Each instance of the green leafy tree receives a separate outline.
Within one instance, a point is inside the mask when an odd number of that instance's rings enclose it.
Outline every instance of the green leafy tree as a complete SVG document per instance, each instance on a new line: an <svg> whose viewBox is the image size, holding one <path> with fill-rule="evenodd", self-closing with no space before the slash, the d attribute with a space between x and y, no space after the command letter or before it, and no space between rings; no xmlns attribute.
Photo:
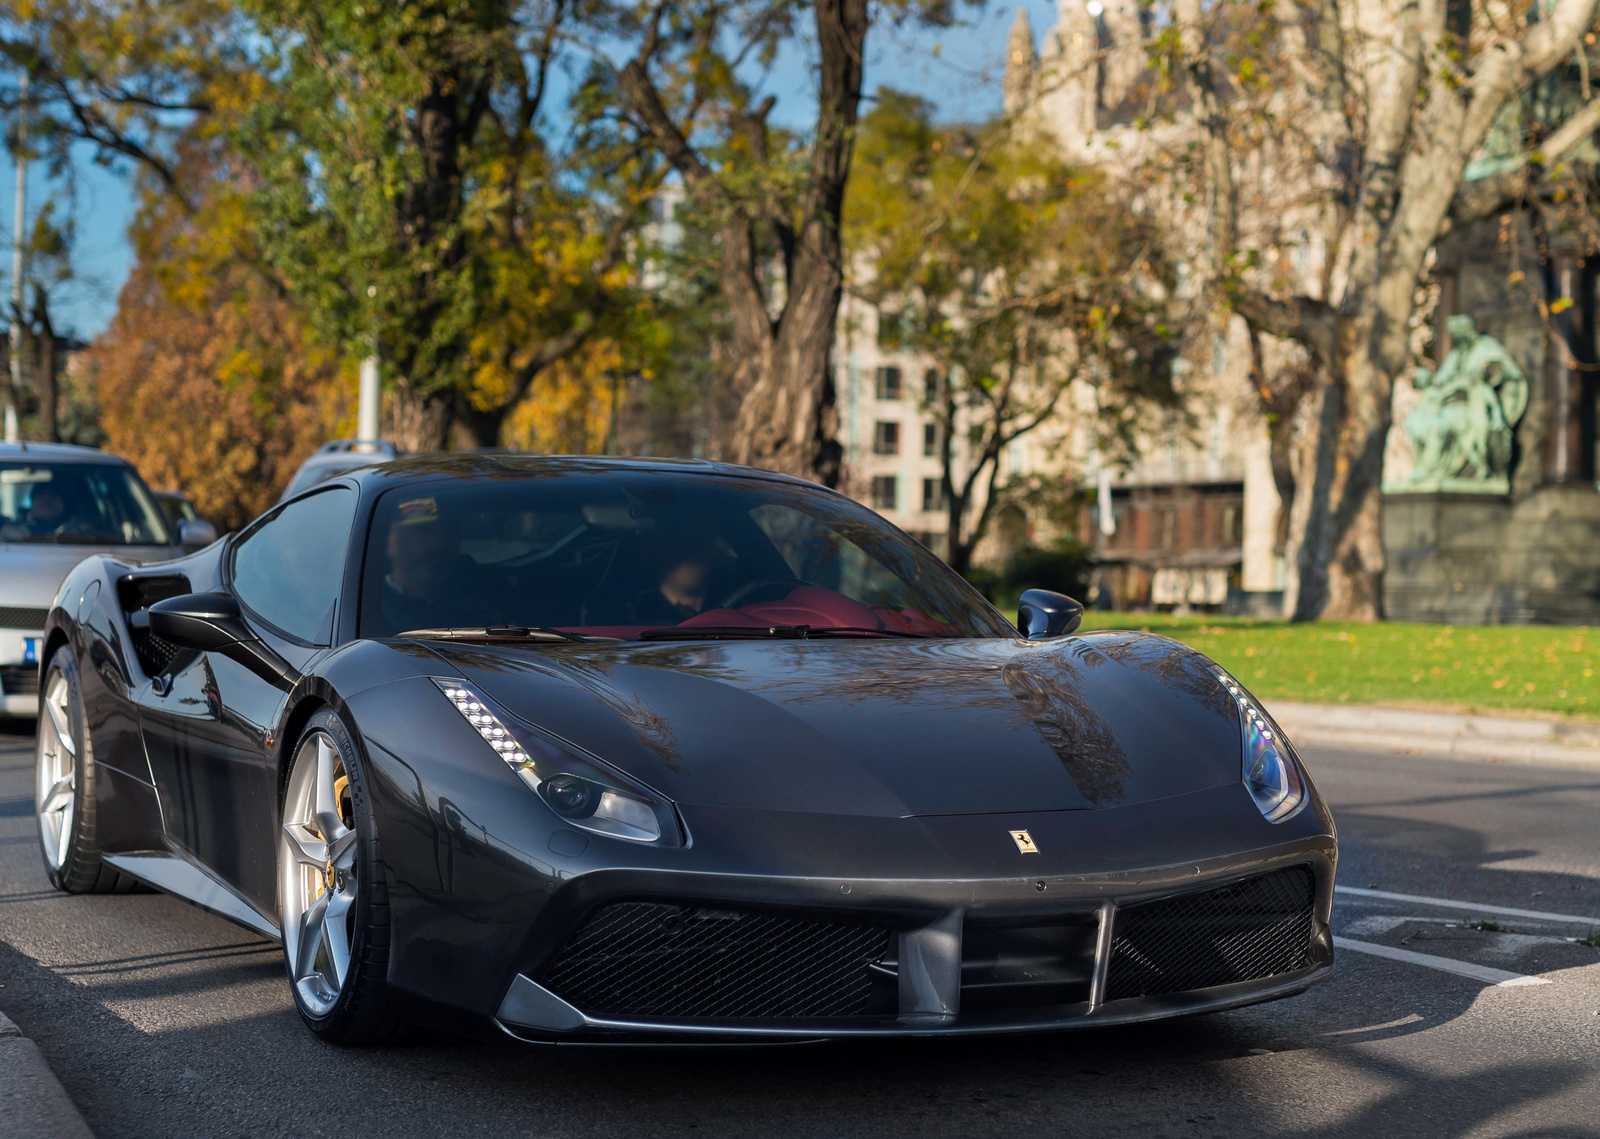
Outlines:
<svg viewBox="0 0 1600 1139"><path fill-rule="evenodd" d="M598 334L621 333L641 314L630 288L629 236L658 180L657 163L630 147L608 124L592 78L580 85L570 108L572 130L567 140L552 139L547 102L559 48L577 11L567 0L528 4L449 0L391 6L319 0L254 0L249 9L256 32L268 46L262 70L272 77L272 92L240 128L236 144L256 165L259 180L253 200L264 257L305 311L319 337L354 357L376 350L395 388L396 435L405 446L443 447L455 425L472 446L497 444L507 416L541 373Z"/></svg>
<svg viewBox="0 0 1600 1139"><path fill-rule="evenodd" d="M36 155L64 173L73 167L75 146L87 142L96 161L109 166L123 161L189 205L177 171L176 141L200 121L226 117L248 102L254 92L251 79L259 79L245 49L248 38L234 0L15 0L0 28L0 109L9 117L25 98L29 106L30 140Z"/></svg>
<svg viewBox="0 0 1600 1139"><path fill-rule="evenodd" d="M940 381L927 406L939 428L950 564L963 573L1010 490L1001 478L1004 449L1056 417L1073 385L1088 385L1096 394L1097 426L1107 446L1125 442L1141 408L1175 403L1171 372L1178 345L1165 313L1174 286L1159 232L1121 199L1102 176L1069 167L1045 138L1012 135L1007 124L936 127L929 103L911 96L880 90L876 108L863 119L845 213L852 289L879 308L881 336L933 362Z"/></svg>
<svg viewBox="0 0 1600 1139"><path fill-rule="evenodd" d="M632 228L658 179L657 165L615 131L602 68L581 82L567 105L552 106L553 79L572 24L591 9L568 0L446 0L400 5L294 0L83 0L23 0L15 21L0 30L0 53L29 75L40 145L67 164L86 141L98 161L127 165L145 184L193 214L206 196L184 169L184 143L232 147L229 175L250 188L250 225L226 230L243 242L237 252L306 318L311 339L350 360L377 351L394 388L395 425L402 443L415 447L498 443L507 417L547 368L598 336L650 338L652 315L632 291ZM10 76L0 78L0 107L15 104L21 95Z"/></svg>
<svg viewBox="0 0 1600 1139"><path fill-rule="evenodd" d="M729 338L740 404L729 449L734 459L837 485L843 473L836 400L827 368L843 289L845 194L855 144L867 40L873 21L950 22L949 0L896 0L872 7L866 0L813 0L807 5L778 0L652 0L625 7L617 17L633 51L614 71L631 122L683 180L692 207L714 223L720 297L729 314ZM816 109L810 129L799 136L771 128L769 119L778 99L762 92L757 78L786 46L812 53Z"/></svg>

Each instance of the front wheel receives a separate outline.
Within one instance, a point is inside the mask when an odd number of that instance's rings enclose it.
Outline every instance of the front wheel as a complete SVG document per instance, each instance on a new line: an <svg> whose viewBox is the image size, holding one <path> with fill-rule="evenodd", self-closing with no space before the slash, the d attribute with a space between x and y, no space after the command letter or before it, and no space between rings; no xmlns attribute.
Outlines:
<svg viewBox="0 0 1600 1139"><path fill-rule="evenodd" d="M96 807L93 783L94 764L76 661L68 646L63 646L54 653L45 669L36 736L36 815L42 855L48 879L53 887L68 893L126 893L135 890L137 882L106 864L94 839Z"/></svg>
<svg viewBox="0 0 1600 1139"><path fill-rule="evenodd" d="M362 1044L394 1040L406 1031L385 981L389 949L389 916L386 888L371 808L351 735L335 712L326 709L313 716L297 746L286 786L278 848L279 898L286 966L294 1000L306 1025L319 1037L335 1043Z"/></svg>

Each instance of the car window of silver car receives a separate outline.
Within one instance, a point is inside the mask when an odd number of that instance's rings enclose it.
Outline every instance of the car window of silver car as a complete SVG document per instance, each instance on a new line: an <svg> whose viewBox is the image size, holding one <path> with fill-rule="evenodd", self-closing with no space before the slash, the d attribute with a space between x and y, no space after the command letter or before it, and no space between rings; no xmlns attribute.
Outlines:
<svg viewBox="0 0 1600 1139"><path fill-rule="evenodd" d="M354 493L341 485L292 502L245 533L235 545L232 560L232 586L239 599L255 615L281 631L310 644L328 643L356 506Z"/></svg>
<svg viewBox="0 0 1600 1139"><path fill-rule="evenodd" d="M0 541L104 546L169 544L168 530L157 506L130 468L109 463L31 463L0 463Z"/></svg>

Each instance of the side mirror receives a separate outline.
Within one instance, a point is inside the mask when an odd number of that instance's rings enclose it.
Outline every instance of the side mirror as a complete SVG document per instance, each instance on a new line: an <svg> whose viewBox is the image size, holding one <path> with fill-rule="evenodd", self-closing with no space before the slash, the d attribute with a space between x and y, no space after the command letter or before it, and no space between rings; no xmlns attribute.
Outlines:
<svg viewBox="0 0 1600 1139"><path fill-rule="evenodd" d="M1078 629L1083 616L1083 608L1080 603L1062 594L1041 589L1028 589L1020 596L1017 623L1018 630L1029 640L1042 640L1066 635Z"/></svg>
<svg viewBox="0 0 1600 1139"><path fill-rule="evenodd" d="M201 519L184 519L178 525L179 543L185 551L192 552L210 545L216 541L218 536L215 526L211 522Z"/></svg>
<svg viewBox="0 0 1600 1139"><path fill-rule="evenodd" d="M183 648L215 653L233 660L272 683L291 682L295 674L291 666L251 630L243 619L237 600L225 593L198 593L168 598L149 606L149 629L152 634Z"/></svg>

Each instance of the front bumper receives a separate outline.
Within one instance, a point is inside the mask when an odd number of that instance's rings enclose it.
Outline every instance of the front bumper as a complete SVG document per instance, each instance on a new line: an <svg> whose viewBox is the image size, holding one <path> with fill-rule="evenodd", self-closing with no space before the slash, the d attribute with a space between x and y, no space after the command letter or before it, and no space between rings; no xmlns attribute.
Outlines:
<svg viewBox="0 0 1600 1139"><path fill-rule="evenodd" d="M1332 976L1334 965L1329 926L1335 854L1331 838L1196 864L1089 878L950 882L776 881L651 882L635 880L593 885L610 898L675 898L684 905L777 906L775 912L882 921L899 927L893 930L885 999L867 1014L834 1017L646 1016L589 1011L539 983L550 978L549 958L514 976L494 1019L512 1037L527 1040L655 1039L664 1041L954 1036L1069 1029L1121 1024L1221 1010L1290 996ZM1303 950L1293 968L1175 991L1144 993L1112 980L1113 959L1131 950L1118 931L1159 905L1236 892L1245 884L1296 875L1304 868L1311 880ZM1032 990L1047 995L1039 1002L972 999L987 990L968 981L985 969L963 945L981 944L998 922L1001 928L1061 930L1067 943L1074 928L1084 931L1081 983ZM1034 955L1011 963L1011 973L1027 992L1028 977L1060 966ZM1229 952L1242 960L1261 960L1240 936L1229 935ZM729 971L717 981L735 989L743 982L725 962L705 967ZM842 909L838 898L847 891L862 903ZM638 971L643 962L618 962L620 968Z"/></svg>

